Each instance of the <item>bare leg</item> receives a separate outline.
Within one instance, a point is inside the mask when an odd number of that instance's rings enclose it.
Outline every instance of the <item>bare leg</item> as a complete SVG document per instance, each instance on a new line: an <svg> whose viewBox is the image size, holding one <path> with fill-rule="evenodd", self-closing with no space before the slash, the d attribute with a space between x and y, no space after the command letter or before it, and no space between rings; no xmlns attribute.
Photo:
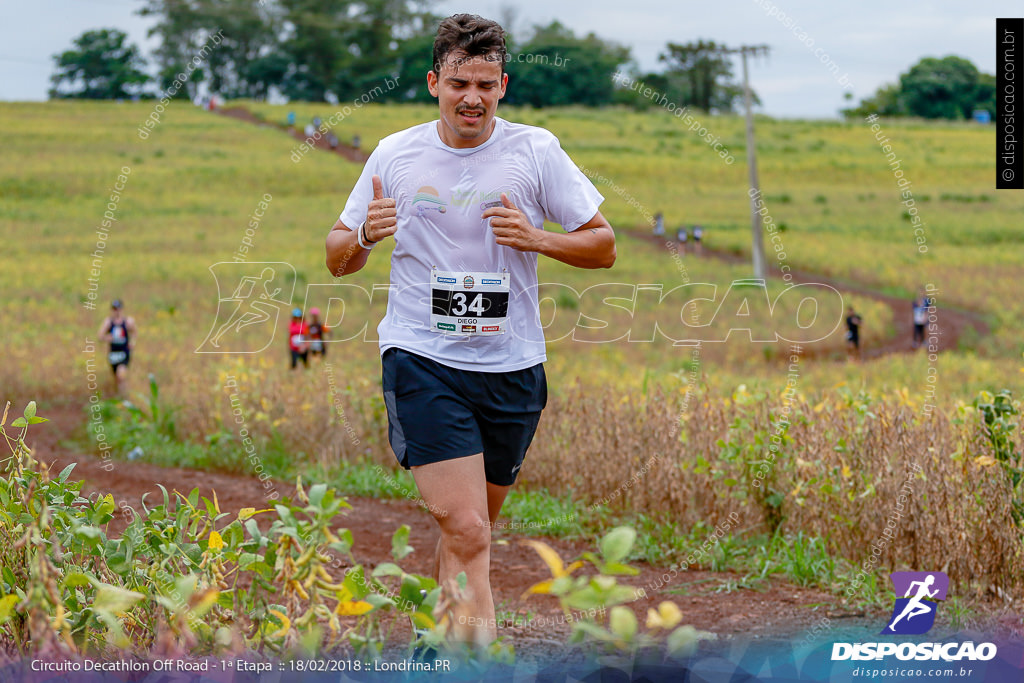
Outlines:
<svg viewBox="0 0 1024 683"><path fill-rule="evenodd" d="M487 483L487 493L488 515L489 521L492 529L497 522L501 508L507 495L512 486L503 486Z"/></svg>
<svg viewBox="0 0 1024 683"><path fill-rule="evenodd" d="M432 511L441 531L437 561L438 581L443 582L465 572L467 579L468 601L457 608L454 630L457 639L464 642L486 644L494 640L496 634L495 611L489 581L490 549L489 506L482 453L474 455L412 468L412 472L422 497Z"/></svg>
<svg viewBox="0 0 1024 683"><path fill-rule="evenodd" d="M492 530L496 524L502 506L511 486L503 486L487 483L487 495L488 517ZM436 582L439 579L442 540L440 537L435 547L434 560L432 571L432 576Z"/></svg>
<svg viewBox="0 0 1024 683"><path fill-rule="evenodd" d="M114 371L116 392L117 396L122 398L125 397L126 393L127 366L122 364L117 366L116 370Z"/></svg>

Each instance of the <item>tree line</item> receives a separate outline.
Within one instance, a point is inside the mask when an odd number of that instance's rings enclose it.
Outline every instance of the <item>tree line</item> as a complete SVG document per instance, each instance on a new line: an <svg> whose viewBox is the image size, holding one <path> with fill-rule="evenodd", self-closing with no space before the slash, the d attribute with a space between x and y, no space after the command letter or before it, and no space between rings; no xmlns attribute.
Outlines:
<svg viewBox="0 0 1024 683"><path fill-rule="evenodd" d="M57 55L51 98L123 99L155 96L173 92L173 98L195 100L200 92L215 93L226 99L266 99L275 91L290 100L339 102L353 100L374 89L389 78L401 84L375 97L380 102L431 102L423 78L431 66L433 39L442 17L430 10L431 0L143 0L138 13L155 21L149 32L159 43L148 59L116 28L87 31L76 39L71 49ZM537 106L626 104L638 108L657 106L642 90L652 89L677 106L717 113L734 112L742 102L742 88L734 73L734 65L723 44L703 39L686 43L668 43L659 57L661 70L645 73L636 68L630 49L590 33L581 37L558 21L518 31L516 10L506 6L500 21L509 31L509 88L505 100L508 104ZM961 119L982 108L995 115L995 79L961 57L923 58L897 80L841 114L851 118L871 115ZM155 68L155 79L142 70L150 62ZM203 49L215 35L220 37L213 49ZM183 85L178 75L189 74Z"/></svg>
<svg viewBox="0 0 1024 683"><path fill-rule="evenodd" d="M880 87L875 94L861 101L858 106L842 110L843 115L849 118L863 118L874 114L887 117L902 117L911 116L929 119L960 119L971 118L974 111L985 110L994 120L996 113L995 88L995 76L979 71L973 63L963 57L948 56L940 59L931 57L922 59L899 77L898 82Z"/></svg>
<svg viewBox="0 0 1024 683"><path fill-rule="evenodd" d="M431 65L433 39L441 16L431 11L429 0L144 0L138 13L155 21L149 33L160 43L148 58L116 27L87 31L75 39L72 48L54 57L56 67L49 96L106 99L152 97L172 89L175 98L193 100L202 92L215 93L227 99L264 99L276 92L291 100L338 102L357 98L391 77L402 85L379 95L377 101L432 102L423 80ZM732 61L718 52L719 44L704 40L683 44L669 43L660 58L663 70L642 74L633 64L630 49L591 33L581 36L557 21L517 31L515 9L506 8L500 22L509 30L509 89L505 99L508 104L537 106L630 104L638 107L651 106L650 99L615 82L614 74L622 71L667 95L676 105L717 112L733 111L740 102L741 88L734 77ZM218 32L222 37L199 64L194 63L197 54ZM170 87L185 72L189 75L183 87ZM143 69L152 63L157 77L151 78Z"/></svg>

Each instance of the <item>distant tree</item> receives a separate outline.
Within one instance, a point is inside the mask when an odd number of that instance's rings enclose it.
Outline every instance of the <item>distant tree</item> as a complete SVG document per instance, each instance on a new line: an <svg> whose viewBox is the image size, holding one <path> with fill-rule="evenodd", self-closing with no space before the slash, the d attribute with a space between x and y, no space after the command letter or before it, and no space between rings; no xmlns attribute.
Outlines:
<svg viewBox="0 0 1024 683"><path fill-rule="evenodd" d="M841 110L842 114L848 118L864 118L871 115L890 117L906 116L905 106L901 98L900 86L896 84L888 84L879 88L874 96L864 99L858 106Z"/></svg>
<svg viewBox="0 0 1024 683"><path fill-rule="evenodd" d="M283 60L277 52L277 18L270 10L265 0L201 0L203 30L197 40L204 39L213 33L221 32L222 38L215 48L207 52L205 62L210 90L229 98L245 98L262 99L266 97L270 86L279 84L284 72L280 67Z"/></svg>
<svg viewBox="0 0 1024 683"><path fill-rule="evenodd" d="M547 26L537 26L529 40L520 46L513 46L510 60L505 67L510 77L506 101L511 104L527 104L540 107L573 104L596 106L612 103L614 89L612 75L630 58L629 49L604 40L592 33L579 38L568 28L555 21Z"/></svg>
<svg viewBox="0 0 1024 683"><path fill-rule="evenodd" d="M159 37L159 46L154 50L152 57L158 69L160 89L166 91L179 74L185 72L187 64L199 50L203 43L199 38L205 22L201 11L193 3L171 0L145 0L145 4L137 12L142 16L156 19L156 23L148 30L148 37ZM199 85L205 76L204 70L199 66L181 88L171 94L176 99L192 99L196 96Z"/></svg>
<svg viewBox="0 0 1024 683"><path fill-rule="evenodd" d="M432 69L432 53L434 37L438 21L425 22L424 31L400 41L396 53L397 70L399 78L399 87L394 98L404 101L426 103L435 101L426 87L426 73Z"/></svg>
<svg viewBox="0 0 1024 683"><path fill-rule="evenodd" d="M622 75L613 94L612 103L627 105L637 109L644 110L658 105L649 97L645 97L641 92L648 87L659 93L659 101L661 94L665 94L670 102L678 104L677 100L671 98L679 96L679 89L672 87L666 74L654 72L640 74L634 64L631 68L620 70Z"/></svg>
<svg viewBox="0 0 1024 683"><path fill-rule="evenodd" d="M287 55L275 50L248 62L240 74L252 94L247 96L257 99L265 99L268 95L271 87L281 88L292 64Z"/></svg>
<svg viewBox="0 0 1024 683"><path fill-rule="evenodd" d="M440 18L419 7L427 3L402 0L363 0L354 15L346 37L347 47L334 81L334 94L341 100L354 100L371 94L375 102L404 99L405 88L377 91L386 81L400 75L403 68L415 63L420 68L425 62L428 67L410 79L409 86L414 86L418 82L425 93L425 75L430 63L433 41ZM405 82L399 77L399 86L406 86ZM425 47L425 54L417 53Z"/></svg>
<svg viewBox="0 0 1024 683"><path fill-rule="evenodd" d="M914 116L932 119L962 119L970 117L975 109L988 110L993 116L995 112L995 77L989 74L980 73L970 61L957 56L948 56L942 59L924 58L899 77L899 83L882 86L873 96L866 98L856 107L841 110L845 117L860 118L873 114L881 116Z"/></svg>
<svg viewBox="0 0 1024 683"><path fill-rule="evenodd" d="M117 29L88 30L73 41L74 48L54 56L57 70L51 77L52 88L48 91L51 98L118 99L141 94L142 87L151 79L138 68L146 64L135 45L126 44L127 34Z"/></svg>
<svg viewBox="0 0 1024 683"><path fill-rule="evenodd" d="M706 111L731 112L742 99L743 85L734 80L732 60L724 51L726 46L702 39L695 42L680 44L669 43L666 47L667 52L659 55L659 60L667 65L665 76L667 80L668 97L678 105L685 105ZM754 93L754 102L760 102Z"/></svg>
<svg viewBox="0 0 1024 683"><path fill-rule="evenodd" d="M990 117L995 120L996 114L996 79L994 75L980 72L977 95L973 108L977 110L984 110L989 112Z"/></svg>
<svg viewBox="0 0 1024 683"><path fill-rule="evenodd" d="M153 55L160 72L161 87L166 89L180 73L187 72L189 76L185 87L172 94L177 98L194 99L201 83L205 82L210 90L227 97L265 98L271 85L278 85L284 74L277 48L277 15L264 0L145 0L139 15L156 18L156 22L148 34L159 36L161 43ZM198 66L194 61L203 47L215 33L220 38L216 44L211 43ZM193 72L185 71L191 61Z"/></svg>
<svg viewBox="0 0 1024 683"><path fill-rule="evenodd" d="M979 97L980 76L979 71L969 60L954 56L948 56L942 59L924 58L900 77L900 89L908 112L912 115L927 118L939 118L956 119L969 117Z"/></svg>

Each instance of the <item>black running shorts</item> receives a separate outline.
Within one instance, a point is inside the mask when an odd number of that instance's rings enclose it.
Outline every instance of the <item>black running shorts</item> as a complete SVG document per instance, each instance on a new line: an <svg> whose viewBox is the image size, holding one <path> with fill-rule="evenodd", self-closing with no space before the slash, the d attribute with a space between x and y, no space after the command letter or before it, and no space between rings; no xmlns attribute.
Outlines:
<svg viewBox="0 0 1024 683"><path fill-rule="evenodd" d="M456 369L402 349L390 348L382 355L382 388L389 421L388 438L399 462L406 469L417 466L483 453L487 482L497 485L510 485L514 483L547 401L546 378L542 364L511 372L482 372Z"/></svg>

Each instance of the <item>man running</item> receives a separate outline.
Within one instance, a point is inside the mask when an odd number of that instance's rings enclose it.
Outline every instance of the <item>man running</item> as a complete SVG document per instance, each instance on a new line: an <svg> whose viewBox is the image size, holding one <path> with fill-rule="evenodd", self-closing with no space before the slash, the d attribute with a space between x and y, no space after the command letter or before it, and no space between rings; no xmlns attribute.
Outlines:
<svg viewBox="0 0 1024 683"><path fill-rule="evenodd" d="M918 297L913 300L912 304L913 326L913 333L912 348L916 349L923 345L925 336L925 328L928 318L928 308L930 304L929 299L926 295L922 287L918 292Z"/></svg>
<svg viewBox="0 0 1024 683"><path fill-rule="evenodd" d="M852 359L859 359L860 355L859 332L862 321L861 316L855 312L852 306L849 306L847 310L846 324L847 326L847 347L848 357Z"/></svg>
<svg viewBox="0 0 1024 683"><path fill-rule="evenodd" d="M320 356L322 360L326 354L326 346L324 342L328 336L330 331L328 327L321 322L319 317L320 311L318 307L314 307L309 310L310 320L308 324L309 347L309 351L312 356Z"/></svg>
<svg viewBox="0 0 1024 683"><path fill-rule="evenodd" d="M389 422L389 440L401 466L411 470L421 495L440 526L435 572L441 582L466 572L469 598L456 615L455 638L484 645L496 637L495 610L489 582L491 528L519 471L546 402L545 345L539 317L536 268L538 253L579 268L610 268L616 257L614 233L598 209L603 198L547 130L509 122L494 115L507 86L505 31L496 22L463 13L442 20L433 46L433 68L426 75L428 91L439 100L439 119L387 136L373 151L341 215L326 239L327 267L337 277L361 270L375 243L394 237L387 311L378 328L382 365L382 385ZM544 218L560 225L566 232L543 231Z"/></svg>
<svg viewBox="0 0 1024 683"><path fill-rule="evenodd" d="M681 226L677 231L677 240L679 243L679 249L682 253L686 254L686 249L688 238L688 231L685 226Z"/></svg>
<svg viewBox="0 0 1024 683"><path fill-rule="evenodd" d="M292 317L289 327L289 337L288 337L290 357L290 368L294 370L300 360L307 369L309 365L309 330L307 325L303 318L302 309L295 307L292 312Z"/></svg>
<svg viewBox="0 0 1024 683"><path fill-rule="evenodd" d="M115 299L111 305L111 314L105 318L100 327L99 334L99 340L109 342L110 346L108 358L114 376L116 393L120 396L124 394L131 351L134 346L134 338L136 331L134 319L123 315L123 305L120 299Z"/></svg>

